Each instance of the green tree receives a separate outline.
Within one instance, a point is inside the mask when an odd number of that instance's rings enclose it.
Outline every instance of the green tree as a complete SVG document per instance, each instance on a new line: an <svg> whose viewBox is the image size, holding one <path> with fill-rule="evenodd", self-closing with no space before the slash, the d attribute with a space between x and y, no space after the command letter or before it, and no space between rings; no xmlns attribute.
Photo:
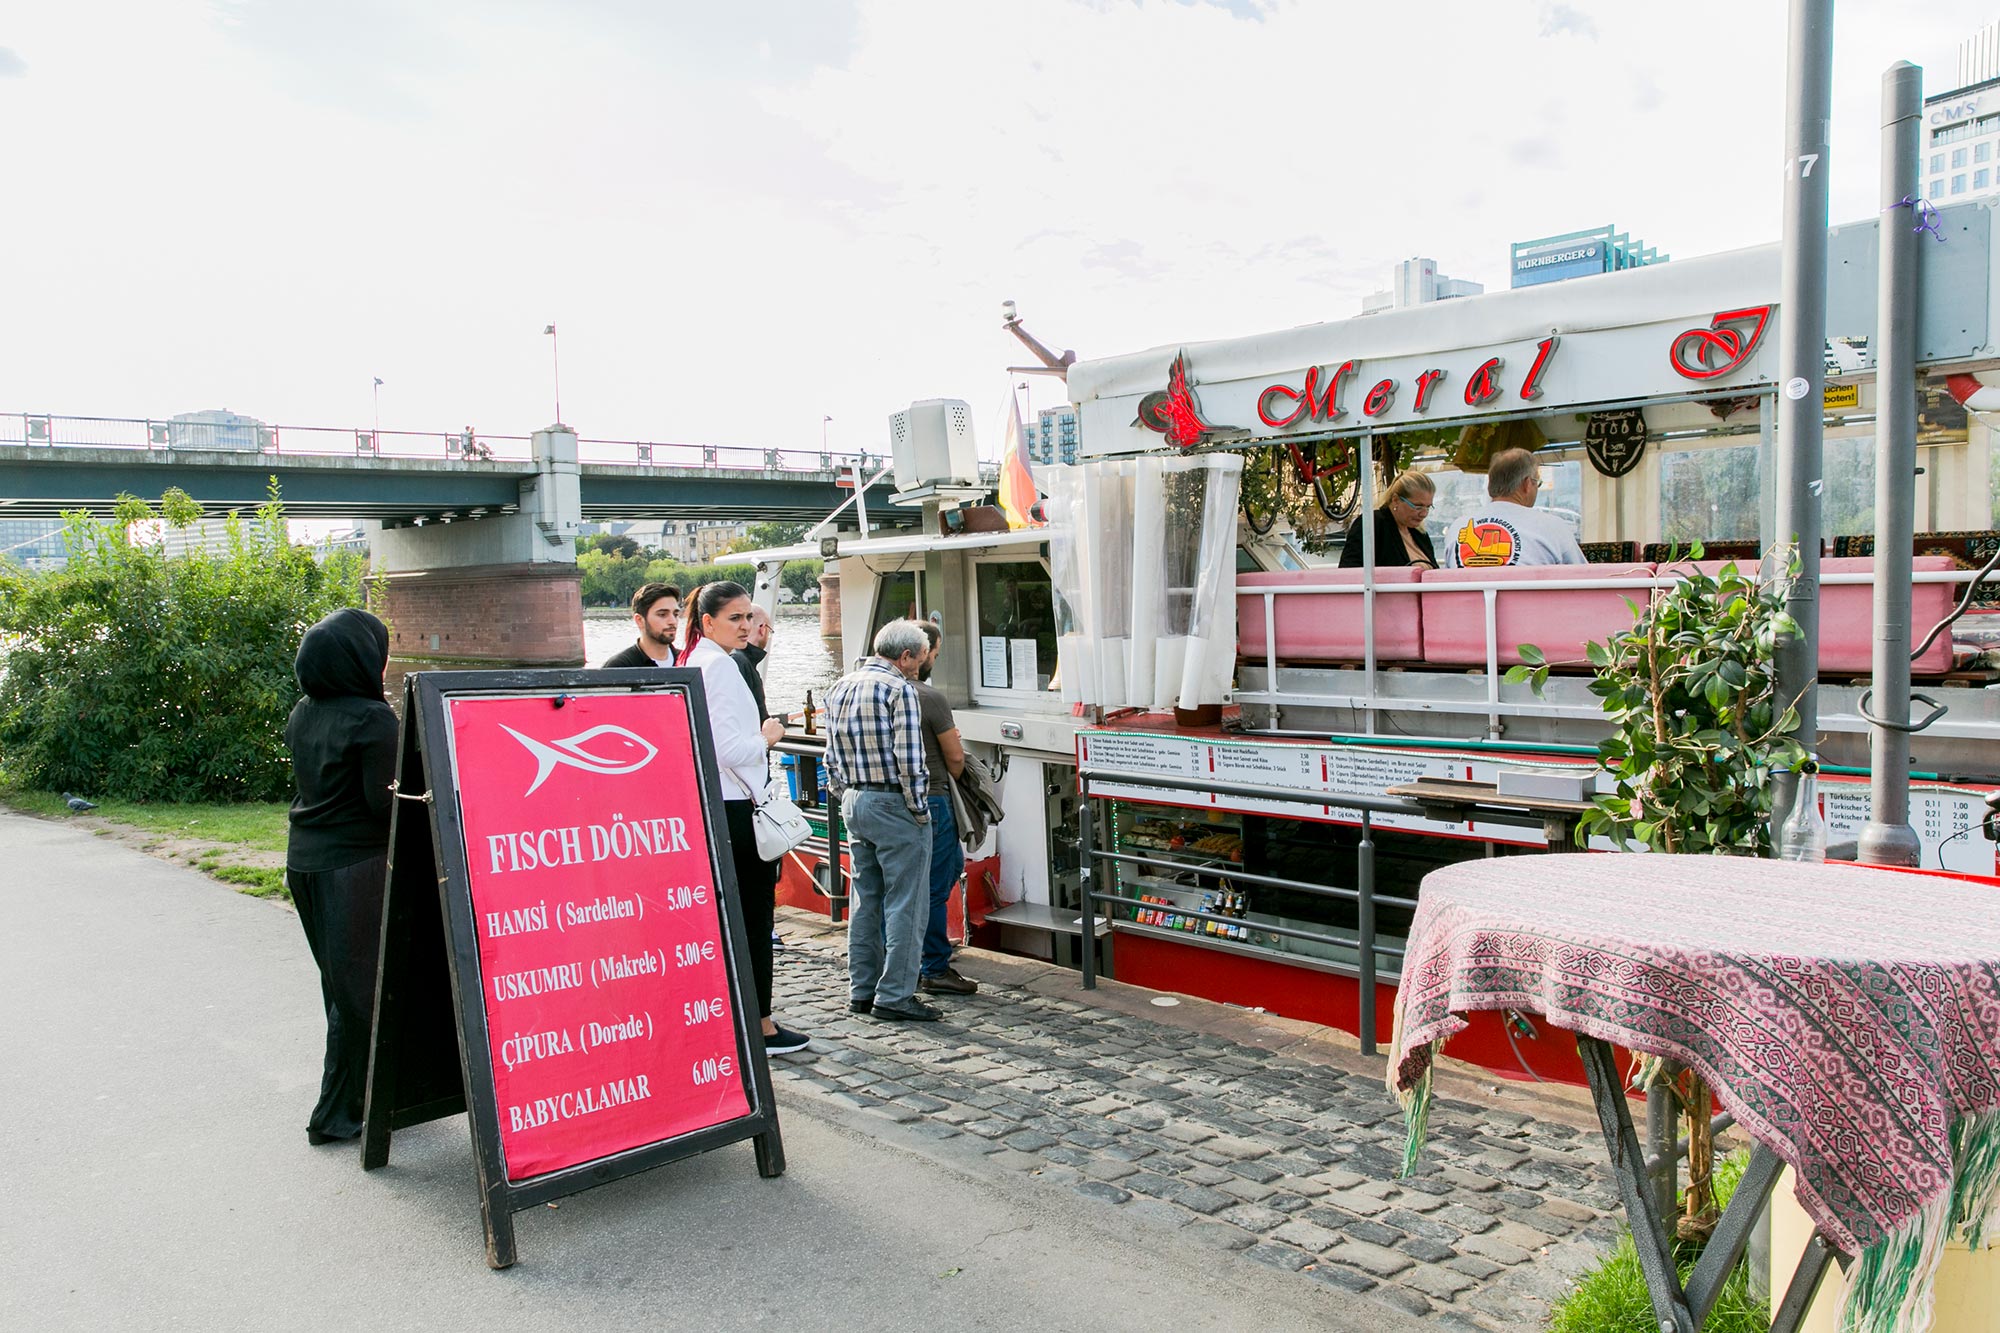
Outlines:
<svg viewBox="0 0 2000 1333"><path fill-rule="evenodd" d="M798 542L811 525L805 522L790 523L767 522L750 525L742 535L731 541L726 550L732 553L781 548Z"/></svg>
<svg viewBox="0 0 2000 1333"><path fill-rule="evenodd" d="M0 641L6 644L0 691L0 760L25 786L148 801L232 801L281 799L291 792L289 756L282 737L286 716L298 696L292 663L305 628L334 609L362 604L364 563L355 553L331 552L323 562L289 540L275 481L268 502L248 521L229 516L219 551L168 556L160 542L144 539L157 519L183 530L201 516L201 508L179 489L166 491L158 508L123 495L110 521L66 514L67 567L47 572L0 569Z"/></svg>

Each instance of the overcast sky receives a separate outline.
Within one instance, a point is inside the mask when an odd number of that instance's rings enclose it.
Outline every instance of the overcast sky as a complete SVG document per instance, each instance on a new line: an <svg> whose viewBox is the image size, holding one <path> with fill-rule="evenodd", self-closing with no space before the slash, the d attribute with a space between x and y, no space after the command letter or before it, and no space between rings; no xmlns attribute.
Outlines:
<svg viewBox="0 0 2000 1333"><path fill-rule="evenodd" d="M547 322L561 328L563 416L586 437L816 448L825 414L834 448L883 447L886 415L918 397L969 398L989 454L1019 348L999 327L1000 301L1011 297L1042 340L1089 357L1351 316L1404 256L1431 255L1445 274L1505 287L1508 242L1610 222L1679 258L1775 240L1779 224L1785 6L1780 0L1632 3L1093 0L424 0L70 0L13 6L0 21L0 178L5 180L0 410L145 417L222 406L285 425L367 426L378 375L384 428L524 434L552 419ZM1840 4L1831 181L1836 222L1874 209L1880 71L1897 57L1926 65L1928 90L1952 86L1957 41L2000 15L1997 2ZM1060 401L1059 385L1038 380L1034 406Z"/></svg>

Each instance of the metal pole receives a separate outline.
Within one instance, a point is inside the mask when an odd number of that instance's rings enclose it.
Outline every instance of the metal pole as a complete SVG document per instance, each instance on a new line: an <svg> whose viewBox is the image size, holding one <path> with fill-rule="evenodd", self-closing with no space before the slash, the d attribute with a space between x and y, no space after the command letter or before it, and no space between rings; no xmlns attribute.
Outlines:
<svg viewBox="0 0 2000 1333"><path fill-rule="evenodd" d="M1374 434L1369 432L1357 438L1355 445L1359 466L1356 485L1361 504L1360 526L1364 553L1364 662L1369 706L1364 715L1365 733L1371 736L1376 733L1375 697L1377 668L1375 622L1376 596L1374 587L1377 557L1374 512ZM1275 627L1273 623L1270 636L1275 641Z"/></svg>
<svg viewBox="0 0 2000 1333"><path fill-rule="evenodd" d="M1089 778L1085 775L1080 784L1081 804L1079 819L1079 875L1082 915L1082 929L1080 940L1082 982L1084 990L1094 990L1096 986L1096 903L1094 899L1095 884L1096 843Z"/></svg>
<svg viewBox="0 0 2000 1333"><path fill-rule="evenodd" d="M1361 814L1361 835L1357 850L1357 942L1359 953L1358 995L1359 999L1358 1032L1361 1054L1368 1056L1377 1055L1376 1026L1375 905L1374 900L1375 852L1370 812L1363 810ZM1372 530L1372 514L1367 527Z"/></svg>
<svg viewBox="0 0 2000 1333"><path fill-rule="evenodd" d="M1909 654L1916 448L1917 234L1914 229L1919 158L1922 70L1901 60L1883 74L1879 230L1878 326L1875 343L1877 388L1875 532L1872 677L1874 708L1869 714L1871 816L1858 836L1857 860L1868 864L1917 867L1922 847L1909 822L1910 706L1911 664Z"/></svg>
<svg viewBox="0 0 2000 1333"><path fill-rule="evenodd" d="M1786 605L1801 634L1781 645L1777 661L1779 698L1798 709L1797 738L1811 751L1819 745L1816 706L1823 438L1823 401L1833 0L1790 0L1785 175L1781 244L1780 317L1783 337L1779 366L1776 536L1780 542L1796 541L1799 573L1790 583ZM1797 780L1786 773L1778 790L1774 825L1788 814Z"/></svg>

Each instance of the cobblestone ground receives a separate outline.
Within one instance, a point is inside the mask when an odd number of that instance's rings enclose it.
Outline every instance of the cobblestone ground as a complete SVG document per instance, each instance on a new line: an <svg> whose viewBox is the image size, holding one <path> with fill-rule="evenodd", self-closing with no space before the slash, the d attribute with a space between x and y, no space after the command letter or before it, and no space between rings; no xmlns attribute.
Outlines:
<svg viewBox="0 0 2000 1333"><path fill-rule="evenodd" d="M816 1038L811 1050L772 1060L774 1077L788 1096L815 1095L878 1115L930 1139L982 1154L987 1163L1093 1199L1135 1224L1171 1229L1218 1252L1218 1262L1259 1262L1325 1285L1330 1295L1361 1296L1455 1329L1539 1329L1550 1301L1605 1254L1620 1230L1599 1135L1567 1123L1441 1096L1434 1105L1425 1157L1412 1178L1398 1180L1404 1130L1399 1106L1357 1054L1346 1064L1308 1061L1044 992L1069 988L1053 969L994 956L962 955L958 967L982 982L978 996L935 996L947 1017L934 1024L895 1024L848 1014L843 938L798 926L786 920L776 982L779 1015Z"/></svg>

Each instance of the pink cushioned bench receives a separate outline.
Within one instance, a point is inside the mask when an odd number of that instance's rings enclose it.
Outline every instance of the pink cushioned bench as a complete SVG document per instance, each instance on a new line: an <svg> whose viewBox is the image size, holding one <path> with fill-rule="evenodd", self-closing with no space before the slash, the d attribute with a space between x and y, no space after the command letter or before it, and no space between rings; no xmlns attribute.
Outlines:
<svg viewBox="0 0 2000 1333"><path fill-rule="evenodd" d="M1586 662L1585 643L1604 640L1631 627L1633 620L1627 597L1643 605L1651 591L1642 584L1654 576L1652 564L1635 563L1427 571L1421 580L1424 662L1443 667L1483 667L1487 662L1483 591L1450 592L1453 584L1506 583L1513 585L1496 594L1495 620L1499 666L1520 664L1518 645L1525 643L1539 647L1550 664L1573 665ZM1629 589L1537 591L1536 583L1585 580L1623 580L1643 585Z"/></svg>
<svg viewBox="0 0 2000 1333"><path fill-rule="evenodd" d="M1358 594L1283 594L1273 598L1278 660L1297 663L1358 661L1364 658L1365 597ZM1416 588L1421 570L1395 566L1375 571L1376 660L1386 662L1420 660L1425 653ZM1314 568L1305 570L1250 573L1237 575L1239 657L1255 665L1267 657L1264 600L1257 590L1268 587L1331 586L1361 587L1364 572L1358 569Z"/></svg>
<svg viewBox="0 0 2000 1333"><path fill-rule="evenodd" d="M1376 655L1378 662L1419 662L1445 668L1484 667L1487 659L1482 591L1453 591L1454 584L1510 583L1496 594L1497 661L1502 668L1520 663L1519 644L1538 646L1551 664L1576 666L1586 662L1586 643L1607 640L1633 624L1627 597L1643 605L1652 593L1645 581L1689 569L1689 561L1675 565L1617 564L1425 571L1398 567L1376 570ZM1364 658L1364 597L1352 594L1285 594L1274 598L1278 660L1287 663L1352 662ZM1872 670L1872 582L1821 587L1819 672L1829 675L1861 675ZM1267 587L1360 586L1361 570L1319 568L1238 575L1239 657L1258 664L1266 658L1264 600L1257 590ZM1963 585L1923 582L1912 586L1911 644L1950 612ZM1912 665L1912 674L1935 676L1951 670L1953 645L1946 634ZM1614 579L1637 585L1627 589L1537 591L1538 582ZM1821 574L1873 574L1873 557L1823 558ZM1949 556L1920 556L1913 560L1914 573L1947 572L1957 567ZM1704 560L1691 566L1712 576L1733 562L1747 574L1756 572L1753 561Z"/></svg>

